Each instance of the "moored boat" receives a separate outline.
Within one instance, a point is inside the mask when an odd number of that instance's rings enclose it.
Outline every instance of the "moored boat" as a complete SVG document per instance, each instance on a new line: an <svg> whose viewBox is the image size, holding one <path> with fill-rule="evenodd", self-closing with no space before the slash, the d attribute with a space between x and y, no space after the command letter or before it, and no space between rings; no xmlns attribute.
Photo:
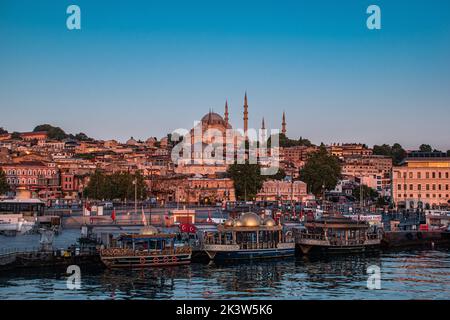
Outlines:
<svg viewBox="0 0 450 320"><path fill-rule="evenodd" d="M100 250L100 257L102 262L109 268L141 268L190 264L191 260L191 255L192 251L190 247L185 245L181 246L176 246L176 234L160 233L157 228L150 226L144 226L139 234L128 234L120 236L117 240L118 245L108 248Z"/></svg>
<svg viewBox="0 0 450 320"><path fill-rule="evenodd" d="M324 253L359 253L379 250L382 236L381 230L370 226L368 222L355 220L342 216L325 216L305 223L305 228L300 230L295 230L294 235L297 248L299 252L303 254Z"/></svg>
<svg viewBox="0 0 450 320"><path fill-rule="evenodd" d="M295 244L290 232L284 232L282 224L276 224L272 218L268 217L263 220L255 213L249 212L241 215L239 219L229 219L217 227L217 232L209 233L205 239L203 249L211 259L216 261L237 260L278 258L294 256L295 252Z"/></svg>

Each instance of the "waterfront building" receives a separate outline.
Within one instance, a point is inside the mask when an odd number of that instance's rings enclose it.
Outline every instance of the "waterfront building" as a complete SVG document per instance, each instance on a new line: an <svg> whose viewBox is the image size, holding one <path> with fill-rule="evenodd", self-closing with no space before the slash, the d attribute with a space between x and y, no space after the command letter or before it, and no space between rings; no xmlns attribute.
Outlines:
<svg viewBox="0 0 450 320"><path fill-rule="evenodd" d="M445 154L432 153L424 154L411 154L405 161L403 165L393 167L393 200L397 208L408 208L406 209L448 207L450 204L450 158L445 156Z"/></svg>
<svg viewBox="0 0 450 320"><path fill-rule="evenodd" d="M60 193L60 174L58 169L54 163L46 163L38 161L23 161L25 162L0 164L0 168L5 172L7 182L13 191L19 188L23 188L45 199L54 199L59 197Z"/></svg>
<svg viewBox="0 0 450 320"><path fill-rule="evenodd" d="M294 181L268 180L263 183L263 186L256 196L256 201L291 201L300 202L308 196L307 191L307 184L302 181Z"/></svg>

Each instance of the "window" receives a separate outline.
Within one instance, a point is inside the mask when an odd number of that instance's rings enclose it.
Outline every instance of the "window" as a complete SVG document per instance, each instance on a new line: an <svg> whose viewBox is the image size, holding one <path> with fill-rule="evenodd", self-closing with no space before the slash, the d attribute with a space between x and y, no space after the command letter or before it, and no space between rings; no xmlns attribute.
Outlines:
<svg viewBox="0 0 450 320"><path fill-rule="evenodd" d="M418 190L421 190L421 184L418 184L417 188L418 186Z"/></svg>
<svg viewBox="0 0 450 320"><path fill-rule="evenodd" d="M426 190L430 190L429 184L426 184Z"/></svg>
<svg viewBox="0 0 450 320"><path fill-rule="evenodd" d="M409 186L409 190L413 190L413 185L411 183Z"/></svg>
<svg viewBox="0 0 450 320"><path fill-rule="evenodd" d="M447 171L445 174L445 178L448 179L449 178L449 174Z"/></svg>
<svg viewBox="0 0 450 320"><path fill-rule="evenodd" d="M429 172L426 172L426 179L429 179Z"/></svg>
<svg viewBox="0 0 450 320"><path fill-rule="evenodd" d="M434 172L432 172L432 178L435 179L436 177L436 173Z"/></svg>
<svg viewBox="0 0 450 320"><path fill-rule="evenodd" d="M420 179L421 179L421 172L418 172L417 174L417 178Z"/></svg>
<svg viewBox="0 0 450 320"><path fill-rule="evenodd" d="M397 189L400 190L401 190L401 184L398 184Z"/></svg>
<svg viewBox="0 0 450 320"><path fill-rule="evenodd" d="M409 174L409 178L412 179L413 178L413 174L411 171Z"/></svg>

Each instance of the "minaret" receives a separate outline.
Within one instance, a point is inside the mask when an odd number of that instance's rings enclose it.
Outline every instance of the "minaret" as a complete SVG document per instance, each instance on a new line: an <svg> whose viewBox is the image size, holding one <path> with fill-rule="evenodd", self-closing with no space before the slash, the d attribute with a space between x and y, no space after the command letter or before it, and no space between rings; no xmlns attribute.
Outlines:
<svg viewBox="0 0 450 320"><path fill-rule="evenodd" d="M286 135L286 124L285 113L283 110L282 121L282 131L281 131L283 135Z"/></svg>
<svg viewBox="0 0 450 320"><path fill-rule="evenodd" d="M245 92L244 105L244 118L243 116L244 124L244 131L245 139L247 139L248 123L248 105L247 96L247 92Z"/></svg>
<svg viewBox="0 0 450 320"><path fill-rule="evenodd" d="M211 124L212 122L212 111L210 107L208 118L208 124Z"/></svg>
<svg viewBox="0 0 450 320"><path fill-rule="evenodd" d="M265 127L265 121L263 116L262 120L261 131L261 137L262 141L260 142L264 142L266 140Z"/></svg>
<svg viewBox="0 0 450 320"><path fill-rule="evenodd" d="M229 117L228 106L227 101L226 99L225 109L224 116L224 120L226 124L227 128L228 127L229 121Z"/></svg>

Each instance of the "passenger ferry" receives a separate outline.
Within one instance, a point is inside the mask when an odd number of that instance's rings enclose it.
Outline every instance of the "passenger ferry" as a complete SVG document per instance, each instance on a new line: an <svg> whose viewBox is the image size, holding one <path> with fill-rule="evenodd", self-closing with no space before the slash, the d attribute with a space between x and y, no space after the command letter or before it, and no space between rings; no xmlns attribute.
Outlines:
<svg viewBox="0 0 450 320"><path fill-rule="evenodd" d="M316 253L344 253L359 252L376 251L380 249L382 234L382 229L370 225L367 221L361 221L338 215L325 215L320 218L305 222L304 229L295 229L294 234L296 245L304 255Z"/></svg>
<svg viewBox="0 0 450 320"><path fill-rule="evenodd" d="M276 224L274 220L270 217L263 219L258 215L252 212L242 213L241 218L235 219L229 219L217 227L217 232L207 234L204 240L203 250L205 251L211 260L219 261L230 260L261 259L287 257L294 256L295 252L295 244L292 236L292 232L284 232L282 224Z"/></svg>
<svg viewBox="0 0 450 320"><path fill-rule="evenodd" d="M8 235L18 235L23 234L33 229L38 219L43 215L45 206L44 202L38 199L28 199L17 198L13 199L8 199L0 200L0 233Z"/></svg>
<svg viewBox="0 0 450 320"><path fill-rule="evenodd" d="M117 240L118 245L108 248L100 250L100 257L102 262L109 268L142 268L190 264L192 251L188 245L176 246L176 234L160 233L156 227L148 225L143 227L139 234L128 234L120 236Z"/></svg>

